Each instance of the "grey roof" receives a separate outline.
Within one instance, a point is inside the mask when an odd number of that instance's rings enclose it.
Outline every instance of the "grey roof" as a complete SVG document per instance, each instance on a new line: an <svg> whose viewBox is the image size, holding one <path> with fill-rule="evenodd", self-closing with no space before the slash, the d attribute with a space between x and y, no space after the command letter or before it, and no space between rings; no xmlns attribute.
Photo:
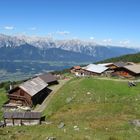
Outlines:
<svg viewBox="0 0 140 140"><path fill-rule="evenodd" d="M136 74L140 74L140 64L137 64L133 65L128 65L123 67L125 68L132 72Z"/></svg>
<svg viewBox="0 0 140 140"><path fill-rule="evenodd" d="M46 83L50 83L56 81L57 81L56 77L54 76L50 73L44 73L46 74L39 75L39 79L40 78L46 82Z"/></svg>
<svg viewBox="0 0 140 140"><path fill-rule="evenodd" d="M3 115L4 118L7 119L13 118L18 119L40 119L41 117L41 113L39 112L4 112Z"/></svg>
<svg viewBox="0 0 140 140"><path fill-rule="evenodd" d="M127 65L125 62L116 62L112 64L116 65L115 66L119 67L123 67Z"/></svg>
<svg viewBox="0 0 140 140"><path fill-rule="evenodd" d="M98 73L100 74L101 73L108 69L107 67L93 64L89 64L89 65L83 68L84 69L91 72Z"/></svg>
<svg viewBox="0 0 140 140"><path fill-rule="evenodd" d="M23 83L18 86L30 95L33 96L43 89L49 85L41 79L42 78L37 77L35 78L34 78Z"/></svg>

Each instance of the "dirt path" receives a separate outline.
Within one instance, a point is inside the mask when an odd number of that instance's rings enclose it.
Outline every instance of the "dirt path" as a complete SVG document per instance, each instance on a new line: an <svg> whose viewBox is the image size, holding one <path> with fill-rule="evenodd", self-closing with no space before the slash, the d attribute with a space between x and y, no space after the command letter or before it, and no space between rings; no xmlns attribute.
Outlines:
<svg viewBox="0 0 140 140"><path fill-rule="evenodd" d="M51 99L52 99L54 95L64 84L70 80L71 79L66 79L62 80L59 80L59 84L57 85L50 86L49 89L53 90L52 91L48 96L43 102L41 105L37 105L33 111L38 112L43 112L49 103Z"/></svg>

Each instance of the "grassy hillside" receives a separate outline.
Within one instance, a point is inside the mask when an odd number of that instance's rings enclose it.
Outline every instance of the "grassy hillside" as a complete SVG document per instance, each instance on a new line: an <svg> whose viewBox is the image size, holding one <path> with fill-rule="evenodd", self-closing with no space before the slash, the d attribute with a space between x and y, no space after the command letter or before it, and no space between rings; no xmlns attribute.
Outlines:
<svg viewBox="0 0 140 140"><path fill-rule="evenodd" d="M100 61L104 63L105 62L115 62L119 61L130 62L136 62L136 63L140 62L140 53L138 53L134 54L124 55L123 56L112 58L102 61Z"/></svg>
<svg viewBox="0 0 140 140"><path fill-rule="evenodd" d="M0 89L0 121L2 118L2 110L1 110L3 103L7 101L7 98L5 89L1 88Z"/></svg>
<svg viewBox="0 0 140 140"><path fill-rule="evenodd" d="M53 98L49 105L43 113L47 116L46 120L52 122L52 124L43 124L39 126L35 126L11 127L7 127L3 129L0 129L0 139L5 140L3 139L33 140L47 140L47 137L55 137L59 140L129 140L139 140L140 134L140 128L138 128L129 123L131 120L140 118L140 84L138 83L136 87L129 88L126 82L122 81L102 80L91 78L86 78L80 79L74 79L70 80L67 84L56 93ZM62 121L65 125L62 129L57 127Z"/></svg>

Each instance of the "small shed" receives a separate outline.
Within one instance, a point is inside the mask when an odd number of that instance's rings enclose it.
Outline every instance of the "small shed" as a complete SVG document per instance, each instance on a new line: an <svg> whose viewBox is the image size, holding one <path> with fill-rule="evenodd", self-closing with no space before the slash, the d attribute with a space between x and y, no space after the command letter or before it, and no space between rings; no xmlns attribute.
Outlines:
<svg viewBox="0 0 140 140"><path fill-rule="evenodd" d="M39 112L4 112L3 115L4 122L5 126L8 125L30 125L37 124L41 124L41 113Z"/></svg>

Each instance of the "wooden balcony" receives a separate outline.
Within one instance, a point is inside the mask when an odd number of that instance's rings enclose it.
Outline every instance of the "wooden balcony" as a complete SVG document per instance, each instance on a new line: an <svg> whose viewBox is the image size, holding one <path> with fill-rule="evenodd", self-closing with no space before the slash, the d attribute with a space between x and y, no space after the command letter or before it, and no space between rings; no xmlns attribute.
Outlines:
<svg viewBox="0 0 140 140"><path fill-rule="evenodd" d="M10 100L18 100L16 101L20 100L24 102L26 102L24 103L28 106L32 106L32 105L31 101L28 101L26 97L18 95L9 94L8 96Z"/></svg>

